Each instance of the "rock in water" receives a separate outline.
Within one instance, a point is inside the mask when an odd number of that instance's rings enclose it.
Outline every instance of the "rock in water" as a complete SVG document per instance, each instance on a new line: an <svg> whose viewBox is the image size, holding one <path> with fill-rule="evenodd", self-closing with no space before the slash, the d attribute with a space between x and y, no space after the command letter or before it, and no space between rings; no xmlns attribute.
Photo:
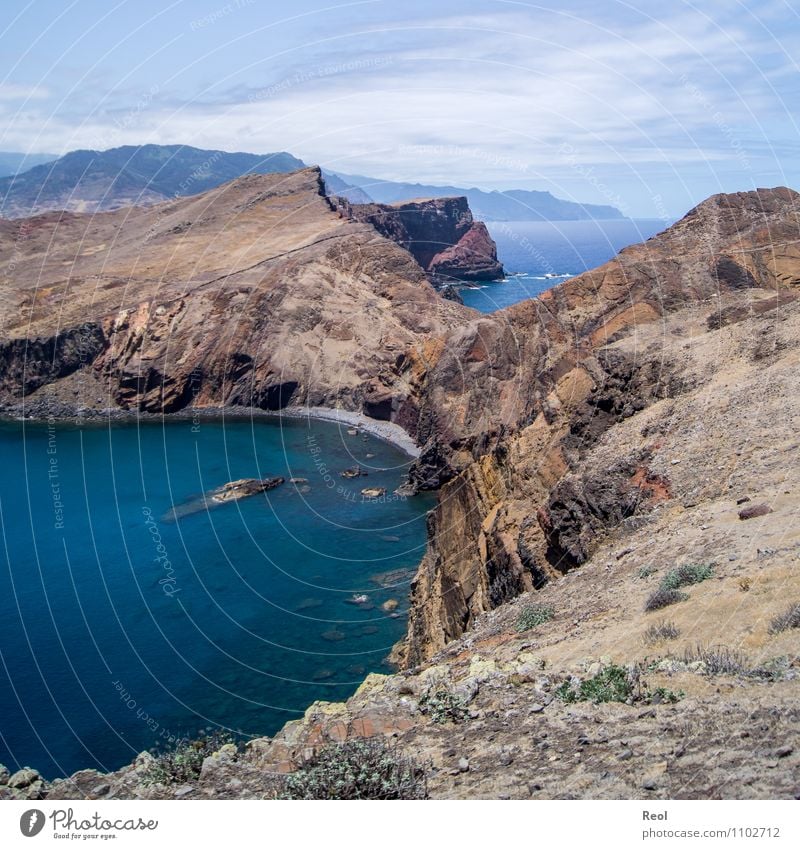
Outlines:
<svg viewBox="0 0 800 849"><path fill-rule="evenodd" d="M242 479L230 482L207 493L175 506L161 517L162 522L173 522L186 516L224 504L274 489L284 483L284 478L279 477L260 479Z"/></svg>
<svg viewBox="0 0 800 849"><path fill-rule="evenodd" d="M238 500L273 489L284 483L284 477L274 477L262 479L241 479L227 483L211 492L209 496L212 500L221 503Z"/></svg>

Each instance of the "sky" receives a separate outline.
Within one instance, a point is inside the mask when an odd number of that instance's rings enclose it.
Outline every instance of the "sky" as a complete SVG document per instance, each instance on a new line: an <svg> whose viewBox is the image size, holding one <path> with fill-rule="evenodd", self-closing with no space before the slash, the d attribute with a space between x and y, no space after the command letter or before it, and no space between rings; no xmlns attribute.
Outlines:
<svg viewBox="0 0 800 849"><path fill-rule="evenodd" d="M512 0L367 0L345 3L321 0L3 0L0 12L0 150L61 154L77 148L103 149L124 144L165 143L260 153L282 150L333 170L397 180L496 189L544 189L572 201L611 203L631 217L675 218L712 193L779 185L800 186L800 135L798 131L800 24L797 2L784 0L603 0L535 3Z"/></svg>

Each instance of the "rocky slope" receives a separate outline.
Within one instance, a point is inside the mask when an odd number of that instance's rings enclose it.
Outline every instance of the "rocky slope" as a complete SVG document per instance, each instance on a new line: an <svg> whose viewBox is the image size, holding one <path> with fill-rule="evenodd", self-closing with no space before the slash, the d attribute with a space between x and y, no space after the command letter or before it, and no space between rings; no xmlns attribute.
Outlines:
<svg viewBox="0 0 800 849"><path fill-rule="evenodd" d="M476 616L587 561L603 534L669 496L671 481L654 463L654 445L612 451L604 466L593 469L589 459L603 433L664 400L686 398L699 379L688 370L684 348L673 343L691 319L681 311L700 309L702 330L719 334L751 314L792 313L800 287L797 194L783 188L709 199L664 233L644 244L625 249L613 262L564 283L539 298L480 319L455 331L425 382L427 416L417 438L425 445L414 476L419 486L443 486L431 524L429 549L413 587L406 662L419 663L470 627ZM752 375L757 381L763 364L757 364Z"/></svg>
<svg viewBox="0 0 800 849"><path fill-rule="evenodd" d="M144 209L132 208L95 216L51 213L15 222L0 222L0 270L4 303L0 366L0 398L11 408L41 413L85 407L170 412L189 406L245 405L275 410L291 405L336 406L381 418L398 417L413 434L417 415L414 369L397 367L408 359L424 362L434 339L467 322L473 313L437 295L414 257L368 224L343 218L326 196L318 168L283 175L249 175L205 194ZM438 202L428 211L428 219L438 221Z"/></svg>
<svg viewBox="0 0 800 849"><path fill-rule="evenodd" d="M408 638L398 657L406 670L390 677L372 676L347 704L318 704L272 739L253 740L242 753L227 747L206 759L199 774L181 785L148 781L149 755L107 777L87 770L50 787L28 773L6 778L6 797L269 797L280 791L280 775L302 768L310 753L331 740L384 736L427 767L429 793L436 797L586 798L790 798L800 795L798 617L785 616L800 601L798 503L800 488L800 399L795 386L800 356L800 196L784 188L710 198L664 233L534 300L486 317L441 301L440 331L424 331L394 362L389 398L407 390L404 402L383 407L424 446L413 477L417 486L442 488L429 524L429 551L413 584ZM621 671L626 685L619 702L574 701L576 694ZM659 586L674 580L677 566L696 576L661 608L648 610ZM417 265L415 290L433 298ZM339 220L335 227L367 227Z"/></svg>

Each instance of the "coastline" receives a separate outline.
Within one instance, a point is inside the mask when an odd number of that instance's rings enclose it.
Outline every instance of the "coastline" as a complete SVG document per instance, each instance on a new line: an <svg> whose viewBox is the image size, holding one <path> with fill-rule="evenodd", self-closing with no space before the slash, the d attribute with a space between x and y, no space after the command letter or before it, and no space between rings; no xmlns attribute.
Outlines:
<svg viewBox="0 0 800 849"><path fill-rule="evenodd" d="M392 422L372 419L361 413L334 408L320 407L305 407L303 408L288 408L272 415L288 418L305 418L323 420L347 425L352 427L356 427L393 445L415 459L420 456L421 450L401 426Z"/></svg>
<svg viewBox="0 0 800 849"><path fill-rule="evenodd" d="M60 405L52 410L43 409L40 405L34 405L30 413L21 409L0 409L0 421L43 423L50 421L67 421L89 425L107 422L127 423L146 421L183 421L196 419L246 419L261 418L278 419L282 418L322 420L360 429L398 448L414 459L420 456L421 450L407 432L398 424L370 418L362 413L327 407L289 407L279 411L265 410L255 407L232 406L187 408L171 413L152 413L114 408L98 409L82 407L72 408Z"/></svg>

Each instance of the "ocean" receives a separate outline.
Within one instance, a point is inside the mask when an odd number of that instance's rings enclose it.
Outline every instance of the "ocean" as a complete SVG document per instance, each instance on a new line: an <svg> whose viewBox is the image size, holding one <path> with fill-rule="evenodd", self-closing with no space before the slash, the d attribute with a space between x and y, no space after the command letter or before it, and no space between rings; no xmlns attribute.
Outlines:
<svg viewBox="0 0 800 849"><path fill-rule="evenodd" d="M477 288L464 287L459 291L465 304L486 313L492 312L537 295L570 277L605 263L624 247L640 242L665 229L671 223L656 219L613 219L603 220L548 222L488 222L487 226L497 245L498 255L505 267L506 277L504 281L477 284Z"/></svg>
<svg viewBox="0 0 800 849"><path fill-rule="evenodd" d="M432 496L395 496L411 458L377 437L325 421L263 419L88 425L0 423L0 526L3 538L0 599L0 761L13 770L30 764L50 779L82 768L113 769L131 761L139 753L213 726L244 736L270 734L317 699L340 700L351 694L369 671L388 671L386 656L405 631L409 582L425 549L425 513L434 505ZM288 482L269 492L206 509L201 495L230 480L284 475ZM364 487L386 488L385 496L374 500L360 495ZM347 479L339 473L358 464L368 476Z"/></svg>

